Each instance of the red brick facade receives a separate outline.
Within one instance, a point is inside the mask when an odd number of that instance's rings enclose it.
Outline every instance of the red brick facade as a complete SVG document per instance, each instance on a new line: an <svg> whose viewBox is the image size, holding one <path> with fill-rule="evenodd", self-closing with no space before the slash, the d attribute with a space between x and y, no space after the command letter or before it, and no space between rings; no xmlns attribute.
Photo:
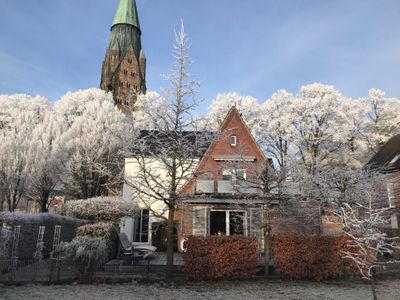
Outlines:
<svg viewBox="0 0 400 300"><path fill-rule="evenodd" d="M182 193L186 195L188 200L177 208L176 218L179 222L179 245L185 237L191 235L207 235L212 234L212 212L221 212L226 215L226 226L221 234L234 234L229 227L231 214L240 213L243 217L242 223L243 229L243 234L249 236L257 236L262 242L262 221L263 201L260 189L256 188L250 194L244 195L234 187L231 194L222 194L216 186L230 181L224 177L226 170L240 170L247 181L254 184L260 181L259 177L267 161L265 157L242 118L236 107L232 107L220 127L218 134L201 159L197 167L195 174L182 189ZM215 183L215 194L202 194L198 192L196 184L200 181L205 181L209 183Z"/></svg>
<svg viewBox="0 0 400 300"><path fill-rule="evenodd" d="M231 167L236 168L242 168L246 170L246 175L248 180L257 179L255 178L265 165L266 159L248 128L241 117L239 111L233 106L220 127L220 133L209 147L198 165L196 172L195 177L190 180L183 189L182 192L186 194L192 194L194 190L195 179L219 180L223 179L223 169ZM229 162L223 160L224 157L236 157L240 158L249 157L254 161L247 161L239 164L237 161ZM236 136L236 146L231 146L230 139L232 136ZM218 161L216 158L222 158Z"/></svg>

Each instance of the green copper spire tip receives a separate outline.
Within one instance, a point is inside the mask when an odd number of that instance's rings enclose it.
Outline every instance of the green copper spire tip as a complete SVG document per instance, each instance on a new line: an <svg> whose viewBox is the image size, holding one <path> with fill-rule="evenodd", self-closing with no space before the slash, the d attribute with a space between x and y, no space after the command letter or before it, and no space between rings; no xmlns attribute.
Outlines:
<svg viewBox="0 0 400 300"><path fill-rule="evenodd" d="M135 0L120 0L120 1L114 21L112 25L112 27L119 24L128 24L137 27L140 31L140 28L136 4Z"/></svg>

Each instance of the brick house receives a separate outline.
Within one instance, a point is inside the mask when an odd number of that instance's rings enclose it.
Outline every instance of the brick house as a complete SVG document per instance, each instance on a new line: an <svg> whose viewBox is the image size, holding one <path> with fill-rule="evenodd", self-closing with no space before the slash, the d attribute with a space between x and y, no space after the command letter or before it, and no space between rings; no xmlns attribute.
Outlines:
<svg viewBox="0 0 400 300"><path fill-rule="evenodd" d="M371 159L367 164L367 168L373 171L383 174L385 179L382 199L380 199L382 204L390 208L389 212L391 219L391 223L389 227L399 235L400 215L400 135L397 135L388 140L382 147Z"/></svg>
<svg viewBox="0 0 400 300"><path fill-rule="evenodd" d="M259 239L261 250L263 243L263 210L265 202L262 191L262 177L273 179L275 173L270 163L261 150L245 123L236 107L232 107L222 123L218 131L212 134L213 138L203 145L201 151L193 151L195 162L191 178L186 179L180 190L180 203L176 206L175 219L177 224L178 240L178 248L182 248L183 242L187 236L196 235L204 236L211 235L234 235L255 236ZM278 208L279 199L271 196L271 224L273 233L280 232L315 234L320 232L320 213L319 204L309 203L301 200L297 201L295 207L288 207L284 210ZM125 218L121 225L121 229L133 243L151 243L152 239L151 225L161 221L155 212L167 215L167 210L164 203L160 201L150 202L151 206L138 202L141 211L137 218ZM137 180L135 165L128 157L125 163L125 177L127 182ZM203 133L193 132L184 132L185 143L196 145L196 140ZM123 196L125 200L137 201L129 185L125 183L123 191ZM143 137L147 137L151 134L153 139L163 139L163 134L143 132ZM156 161L149 156L149 162L156 166ZM158 149L152 149L153 154ZM263 176L267 170L268 176Z"/></svg>
<svg viewBox="0 0 400 300"><path fill-rule="evenodd" d="M200 161L193 177L184 185L182 192L184 196L175 219L179 220L178 243L182 244L186 236L193 235L232 235L236 234L248 236L257 236L262 242L262 232L261 228L263 200L261 189L260 175L266 167L273 173L267 159L259 147L236 107L232 107L225 118L220 127L218 135L210 145Z"/></svg>

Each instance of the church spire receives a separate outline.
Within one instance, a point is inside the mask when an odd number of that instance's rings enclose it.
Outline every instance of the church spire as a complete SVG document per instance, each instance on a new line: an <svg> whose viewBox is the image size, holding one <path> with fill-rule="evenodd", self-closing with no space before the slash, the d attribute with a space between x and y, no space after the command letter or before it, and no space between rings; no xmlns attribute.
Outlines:
<svg viewBox="0 0 400 300"><path fill-rule="evenodd" d="M118 7L114 20L112 27L119 24L126 24L134 26L138 29L140 30L140 26L139 21L136 4L136 0L121 0Z"/></svg>
<svg viewBox="0 0 400 300"><path fill-rule="evenodd" d="M135 0L120 0L119 4L111 29L111 33L109 45L103 62L102 75L100 86L103 90L112 92L114 97L115 103L124 111L128 111L134 109L134 105L137 99L137 95L146 93L146 61L141 43L141 33L137 9Z"/></svg>

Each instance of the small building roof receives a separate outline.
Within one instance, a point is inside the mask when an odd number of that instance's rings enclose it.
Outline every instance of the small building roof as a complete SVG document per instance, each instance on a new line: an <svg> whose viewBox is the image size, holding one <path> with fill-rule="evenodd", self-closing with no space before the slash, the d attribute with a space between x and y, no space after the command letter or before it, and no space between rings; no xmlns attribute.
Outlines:
<svg viewBox="0 0 400 300"><path fill-rule="evenodd" d="M384 172L388 173L393 172L400 171L400 134L393 137L386 142L382 147L371 159L367 164L366 167L370 169Z"/></svg>
<svg viewBox="0 0 400 300"><path fill-rule="evenodd" d="M212 132L202 131L195 131L169 132L165 132L150 130L141 130L138 136L138 142L132 150L131 148L132 153L151 157L159 155L165 150L169 151L171 147L176 146L178 140L179 147L178 151L188 151L188 155L201 158L209 146L216 134ZM165 148L160 146L165 145Z"/></svg>

